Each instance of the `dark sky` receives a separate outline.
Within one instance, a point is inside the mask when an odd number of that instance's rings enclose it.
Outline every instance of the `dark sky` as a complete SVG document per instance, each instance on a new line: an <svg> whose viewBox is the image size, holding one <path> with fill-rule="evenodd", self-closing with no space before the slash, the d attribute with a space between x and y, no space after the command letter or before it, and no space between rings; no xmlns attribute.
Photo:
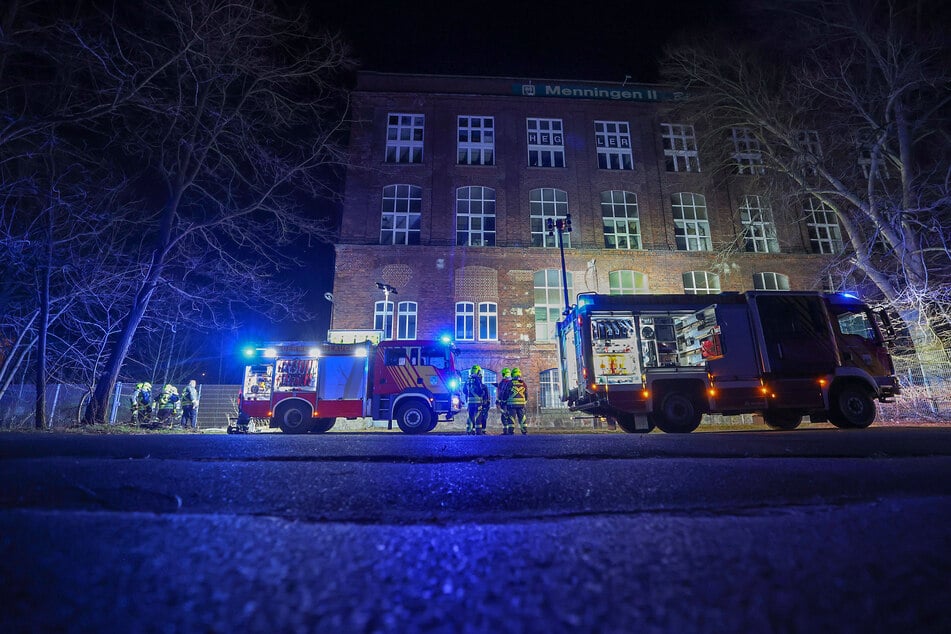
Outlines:
<svg viewBox="0 0 951 634"><path fill-rule="evenodd" d="M728 19L730 0L588 0L535 2L486 0L478 2L468 0L424 1L387 1L309 0L308 5L314 23L341 30L354 47L354 53L365 70L442 74L491 75L567 79L588 79L621 82L627 74L636 82L656 81L656 61L671 34L681 28L695 29Z"/></svg>

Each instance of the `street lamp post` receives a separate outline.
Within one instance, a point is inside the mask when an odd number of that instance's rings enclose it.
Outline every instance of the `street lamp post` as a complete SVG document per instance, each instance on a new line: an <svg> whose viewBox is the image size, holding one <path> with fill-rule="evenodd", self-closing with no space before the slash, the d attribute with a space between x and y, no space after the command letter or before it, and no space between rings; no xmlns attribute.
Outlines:
<svg viewBox="0 0 951 634"><path fill-rule="evenodd" d="M563 219L560 218L556 220L551 218L546 220L546 227L549 236L557 234L557 242L560 253L562 279L565 308L563 315L567 315L570 311L570 302L567 283L567 275L563 239L563 234L572 232L571 221L571 216L569 212Z"/></svg>
<svg viewBox="0 0 951 634"><path fill-rule="evenodd" d="M377 288L384 292L384 300L383 323L384 339L386 339L386 326L388 299L390 293L398 294L397 289L391 285L380 282L376 282ZM393 339L393 329L395 325L394 323L391 327L391 339ZM393 317L395 322L395 309Z"/></svg>

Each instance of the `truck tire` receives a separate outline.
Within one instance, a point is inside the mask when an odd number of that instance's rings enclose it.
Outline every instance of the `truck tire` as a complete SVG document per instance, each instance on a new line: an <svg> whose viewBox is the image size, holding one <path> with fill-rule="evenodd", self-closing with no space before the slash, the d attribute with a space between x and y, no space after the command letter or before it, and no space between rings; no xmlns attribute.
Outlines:
<svg viewBox="0 0 951 634"><path fill-rule="evenodd" d="M294 434L305 434L311 431L315 423L311 417L310 408L299 402L293 402L279 405L275 408L274 418L283 433Z"/></svg>
<svg viewBox="0 0 951 634"><path fill-rule="evenodd" d="M612 418L622 430L627 433L647 433L653 429L654 425L649 421L647 430L637 428L634 415L619 415Z"/></svg>
<svg viewBox="0 0 951 634"><path fill-rule="evenodd" d="M765 422L770 428L780 430L791 430L795 429L801 424L802 418L802 413L796 410L788 409L778 409L778 410L763 411L763 417Z"/></svg>
<svg viewBox="0 0 951 634"><path fill-rule="evenodd" d="M654 425L666 433L690 433L698 427L702 418L702 413L696 402L690 395L677 392L670 392L662 398L660 408L651 414L649 418Z"/></svg>
<svg viewBox="0 0 951 634"><path fill-rule="evenodd" d="M310 433L324 433L330 430L334 426L336 419L334 418L319 418L314 421L314 423Z"/></svg>
<svg viewBox="0 0 951 634"><path fill-rule="evenodd" d="M876 405L868 390L856 384L847 384L833 392L830 405L829 419L832 424L839 428L845 429L849 428L862 429L869 427L876 417Z"/></svg>
<svg viewBox="0 0 951 634"><path fill-rule="evenodd" d="M396 407L396 420L398 425L403 432L409 434L420 434L429 431L432 422L433 414L428 405L422 399L414 398Z"/></svg>

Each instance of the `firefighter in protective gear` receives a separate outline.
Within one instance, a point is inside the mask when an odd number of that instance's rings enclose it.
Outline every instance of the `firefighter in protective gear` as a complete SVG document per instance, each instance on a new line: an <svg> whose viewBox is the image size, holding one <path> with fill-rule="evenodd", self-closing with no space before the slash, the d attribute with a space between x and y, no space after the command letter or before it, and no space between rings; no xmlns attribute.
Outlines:
<svg viewBox="0 0 951 634"><path fill-rule="evenodd" d="M131 425L146 425L150 423L152 412L152 396L151 392L152 388L151 384L147 382L140 382L136 384L135 389L130 399L131 411Z"/></svg>
<svg viewBox="0 0 951 634"><path fill-rule="evenodd" d="M498 382L497 399L496 404L501 414L501 422L503 429L503 435L508 435L511 422L507 406L504 395L510 384L512 374L510 368L502 368L501 373L502 379Z"/></svg>
<svg viewBox="0 0 951 634"><path fill-rule="evenodd" d="M490 397L488 389L482 379L482 367L473 364L463 389L463 393L467 401L467 417L466 434L471 435L480 435L485 434L486 422L490 405Z"/></svg>
<svg viewBox="0 0 951 634"><path fill-rule="evenodd" d="M187 385L183 388L181 395L182 414L181 423L182 427L193 431L197 431L197 410L199 402L197 389L195 380L190 380Z"/></svg>
<svg viewBox="0 0 951 634"><path fill-rule="evenodd" d="M180 399L177 388L170 384L166 384L162 389L158 399L158 422L160 426L172 427L174 423L174 419L180 415Z"/></svg>
<svg viewBox="0 0 951 634"><path fill-rule="evenodd" d="M503 435L514 435L514 424L518 424L522 435L527 434L525 407L527 403L527 386L521 377L521 369L515 368L511 371L512 378L505 386L504 391L501 391L499 398L504 403L507 416L504 426Z"/></svg>

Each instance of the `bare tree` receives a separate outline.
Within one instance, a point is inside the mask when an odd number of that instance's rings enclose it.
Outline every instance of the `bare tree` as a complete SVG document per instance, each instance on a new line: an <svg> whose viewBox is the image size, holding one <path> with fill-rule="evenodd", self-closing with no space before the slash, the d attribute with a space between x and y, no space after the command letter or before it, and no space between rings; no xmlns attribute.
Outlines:
<svg viewBox="0 0 951 634"><path fill-rule="evenodd" d="M762 160L764 178L787 205L803 210L803 200L833 212L846 233L844 247L834 265L839 274L867 287L899 312L922 340L935 331L951 344L951 164L951 129L947 115L951 101L951 60L945 28L946 4L924 0L912 4L889 0L803 0L782 3L753 18L752 29L672 46L663 65L666 79L686 87L691 97L685 107L706 129L706 148L720 148L720 167L736 172L738 156L729 139L732 128L743 128L751 134Z"/></svg>

